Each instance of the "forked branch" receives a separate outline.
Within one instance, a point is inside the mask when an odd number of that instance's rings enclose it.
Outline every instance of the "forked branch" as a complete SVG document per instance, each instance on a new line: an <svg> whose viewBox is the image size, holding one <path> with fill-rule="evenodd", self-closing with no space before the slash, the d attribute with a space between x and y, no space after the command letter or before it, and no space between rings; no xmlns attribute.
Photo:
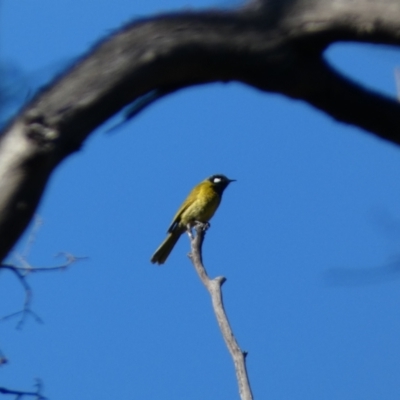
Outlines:
<svg viewBox="0 0 400 400"><path fill-rule="evenodd" d="M202 246L206 230L204 224L199 224L195 226L196 236L189 235L191 246L191 252L189 256L202 282L210 294L215 315L223 337L225 342L232 357L234 364L239 390L241 400L252 400L253 398L246 368L246 353L241 350L236 340L230 325L224 308L221 288L226 279L223 275L210 280L202 260Z"/></svg>
<svg viewBox="0 0 400 400"><path fill-rule="evenodd" d="M17 329L21 329L27 318L29 316L33 317L36 322L42 323L41 318L31 309L32 297L32 290L27 280L28 275L32 273L57 271L63 271L76 262L88 257L77 257L69 253L61 253L59 254L65 257L66 261L60 265L49 267L33 267L27 263L27 262L23 256L20 260L23 264L23 266L19 266L10 264L0 264L0 270L2 269L11 271L18 279L23 288L25 295L24 303L22 309L0 318L0 322L19 316L20 318L17 324Z"/></svg>

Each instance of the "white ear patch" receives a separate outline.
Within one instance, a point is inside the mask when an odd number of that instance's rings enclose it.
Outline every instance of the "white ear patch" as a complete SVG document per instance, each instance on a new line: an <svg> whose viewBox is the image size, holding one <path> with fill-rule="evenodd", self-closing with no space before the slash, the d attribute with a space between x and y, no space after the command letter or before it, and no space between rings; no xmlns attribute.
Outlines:
<svg viewBox="0 0 400 400"><path fill-rule="evenodd" d="M217 177L213 179L213 182L216 183L221 182L221 178Z"/></svg>

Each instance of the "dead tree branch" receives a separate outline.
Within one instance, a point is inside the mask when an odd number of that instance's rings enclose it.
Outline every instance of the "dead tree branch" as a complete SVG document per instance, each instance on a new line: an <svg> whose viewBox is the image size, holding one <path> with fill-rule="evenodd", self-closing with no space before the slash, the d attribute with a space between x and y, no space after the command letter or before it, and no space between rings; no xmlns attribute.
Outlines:
<svg viewBox="0 0 400 400"><path fill-rule="evenodd" d="M227 278L220 276L210 280L202 260L202 246L206 230L204 224L199 224L195 226L196 236L189 235L191 246L191 252L189 256L202 282L208 291L211 297L214 312L224 340L233 359L239 390L241 400L252 400L253 398L246 368L246 358L247 354L241 350L236 340L230 325L224 308L221 288Z"/></svg>
<svg viewBox="0 0 400 400"><path fill-rule="evenodd" d="M213 82L241 81L265 92L280 93L291 98L305 101L339 121L357 126L384 139L400 145L400 104L394 99L390 99L364 88L338 73L324 59L324 50L333 43L345 41L400 45L400 2L396 0L278 0L254 0L244 7L230 11L185 12L158 16L131 23L98 44L73 66L33 99L5 129L0 139L0 260L4 259L28 224L41 198L49 177L58 164L67 156L78 150L91 132L124 107L142 98L128 114L132 116L159 98L185 87Z"/></svg>
<svg viewBox="0 0 400 400"><path fill-rule="evenodd" d="M19 316L21 316L17 324L17 329L21 329L27 318L30 316L37 322L42 324L43 320L31 309L32 299L32 290L27 280L28 275L32 273L45 272L62 271L66 269L74 263L88 257L77 257L69 253L59 253L66 258L66 261L61 265L50 267L33 267L24 260L23 266L21 267L9 264L1 264L0 269L9 270L16 276L22 286L25 293L25 297L23 307L21 310L12 313L0 318L0 322Z"/></svg>

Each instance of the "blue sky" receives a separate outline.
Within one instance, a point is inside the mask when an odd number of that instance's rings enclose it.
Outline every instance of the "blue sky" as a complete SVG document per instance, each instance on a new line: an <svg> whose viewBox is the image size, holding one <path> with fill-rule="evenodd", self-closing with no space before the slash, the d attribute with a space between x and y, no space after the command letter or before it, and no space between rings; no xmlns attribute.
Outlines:
<svg viewBox="0 0 400 400"><path fill-rule="evenodd" d="M232 363L218 330L208 296L186 256L190 244L183 236L165 265L159 268L149 263L150 256L163 239L172 216L192 186L213 173L223 173L238 180L226 192L204 243L204 260L210 276L225 275L228 279L224 287L225 306L240 346L249 353L247 363L255 399L294 400L399 399L400 352L400 283L398 271L385 268L399 258L400 230L399 181L400 149L356 128L340 124L303 103L260 92L238 83L189 88L159 101L117 132L106 134L101 128L88 139L82 150L65 161L54 174L37 213L43 221L28 260L34 266L50 266L60 261L52 256L62 251L89 258L66 271L30 276L34 294L33 308L45 322L39 325L30 319L19 332L12 320L0 324L0 348L11 361L0 369L0 386L30 390L38 377L44 381L44 393L52 400L124 398L214 400L239 398ZM104 36L134 18L172 10L218 6L229 7L229 2L158 0L135 1L1 1L0 61L19 67L31 91ZM327 51L327 57L342 70L368 86L395 97L393 70L400 62L400 56L394 49L351 44L337 45ZM24 296L15 277L3 271L0 281L0 316L20 309ZM27 241L24 237L14 252L22 252Z"/></svg>

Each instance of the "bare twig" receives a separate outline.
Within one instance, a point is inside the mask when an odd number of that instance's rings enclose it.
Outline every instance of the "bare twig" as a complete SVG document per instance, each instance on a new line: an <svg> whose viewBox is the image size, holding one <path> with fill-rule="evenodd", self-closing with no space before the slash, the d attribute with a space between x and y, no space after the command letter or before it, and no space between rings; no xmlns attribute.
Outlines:
<svg viewBox="0 0 400 400"><path fill-rule="evenodd" d="M43 224L43 219L37 214L34 215L34 220L33 225L30 231L27 241L23 250L19 257L22 260L26 260L28 257L34 243L37 237L38 232L41 227Z"/></svg>
<svg viewBox="0 0 400 400"><path fill-rule="evenodd" d="M30 315L39 323L44 322L40 318L36 313L32 311L31 306L32 296L32 292L31 288L26 279L26 275L24 275L18 267L11 265L1 264L0 268L5 269L12 271L17 277L23 288L25 292L25 297L24 304L22 310L9 314L1 318L0 321L4 321L13 317L21 315L19 322L17 324L17 329L21 329L27 317Z"/></svg>
<svg viewBox="0 0 400 400"><path fill-rule="evenodd" d="M64 270L72 264L88 257L77 257L69 253L61 253L56 256L63 255L67 261L60 265L52 267L33 267L28 263L24 257L20 257L20 260L23 266L18 266L10 264L1 264L0 269L6 269L12 272L17 277L25 292L24 304L22 310L12 313L0 318L0 321L4 321L17 316L21 316L17 324L17 329L21 329L26 320L29 315L34 318L36 322L43 323L42 319L31 309L32 297L32 290L27 280L27 278L30 273L41 272L47 272L59 270Z"/></svg>
<svg viewBox="0 0 400 400"><path fill-rule="evenodd" d="M189 256L202 282L210 294L212 301L214 312L223 337L233 360L237 378L241 400L252 400L253 398L248 377L245 363L247 354L241 350L234 336L224 309L221 287L226 280L226 278L222 276L210 279L203 264L202 257L202 246L206 230L204 224L198 224L195 226L196 236L189 235L191 246L191 252Z"/></svg>
<svg viewBox="0 0 400 400"><path fill-rule="evenodd" d="M22 400L24 396L25 397L29 396L34 397L34 400L47 400L47 398L42 395L42 391L43 387L42 382L39 379L35 385L37 390L32 392L26 391L13 390L2 387L0 387L0 394L11 395L15 396L15 400Z"/></svg>

